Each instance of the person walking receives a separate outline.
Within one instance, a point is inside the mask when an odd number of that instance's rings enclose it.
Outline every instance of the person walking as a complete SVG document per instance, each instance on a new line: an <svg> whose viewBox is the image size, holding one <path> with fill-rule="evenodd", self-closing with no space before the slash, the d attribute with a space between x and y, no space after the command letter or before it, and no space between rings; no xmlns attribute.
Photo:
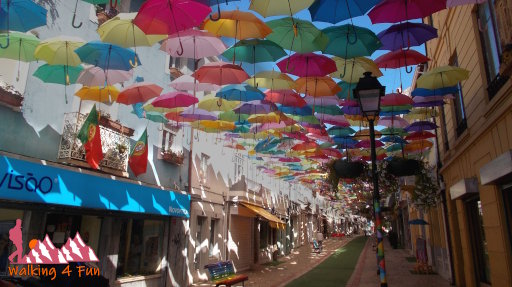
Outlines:
<svg viewBox="0 0 512 287"><path fill-rule="evenodd" d="M316 240L318 244L320 251L322 251L323 246L322 242L323 244L324 237L322 232L318 229L317 228L316 236Z"/></svg>

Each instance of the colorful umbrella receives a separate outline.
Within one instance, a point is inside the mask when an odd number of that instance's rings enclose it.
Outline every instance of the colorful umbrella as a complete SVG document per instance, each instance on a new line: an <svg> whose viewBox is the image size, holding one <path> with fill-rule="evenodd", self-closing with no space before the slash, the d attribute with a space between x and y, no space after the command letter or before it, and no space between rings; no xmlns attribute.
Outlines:
<svg viewBox="0 0 512 287"><path fill-rule="evenodd" d="M415 108L408 114L403 117L410 121L417 120L425 120L429 119L433 117L437 117L438 116L438 112L434 109L426 108Z"/></svg>
<svg viewBox="0 0 512 287"><path fill-rule="evenodd" d="M447 66L441 66L443 67L438 67L431 70L422 74L417 80L417 88L433 89L437 89L454 86L460 82L469 78L469 71L465 69L457 67Z"/></svg>
<svg viewBox="0 0 512 287"><path fill-rule="evenodd" d="M171 92L158 96L152 103L153 107L171 108L184 107L188 107L194 104L198 103L198 99L192 95L186 93L180 92Z"/></svg>
<svg viewBox="0 0 512 287"><path fill-rule="evenodd" d="M459 90L458 86L451 86L453 87L449 87L436 89L429 90L431 89L416 88L416 89L412 91L411 95L414 97L426 97L437 96L441 96L458 93L460 91Z"/></svg>
<svg viewBox="0 0 512 287"><path fill-rule="evenodd" d="M218 117L219 120L231 122L238 122L238 124L247 123L247 120L249 116L248 114L238 114L231 110L232 111L228 111L220 113Z"/></svg>
<svg viewBox="0 0 512 287"><path fill-rule="evenodd" d="M359 79L363 77L365 72L372 72L372 76L379 77L383 75L376 64L370 58L361 57L350 59L345 59L337 57L331 58L336 62L337 68L337 72L331 74L331 77L338 78L342 80L347 83L355 83L359 82Z"/></svg>
<svg viewBox="0 0 512 287"><path fill-rule="evenodd" d="M410 66L412 65L416 65L430 61L430 59L422 54L414 50L396 50L398 51L389 52L385 54L378 57L375 62L379 68L389 69L393 69ZM412 67L411 70L406 71L410 73L412 71Z"/></svg>
<svg viewBox="0 0 512 287"><path fill-rule="evenodd" d="M214 14L214 20L208 19L202 24L201 29L204 29L215 35L233 38L240 40L252 38L264 38L273 31L262 21L252 13L236 10L234 11L223 11L222 15Z"/></svg>
<svg viewBox="0 0 512 287"><path fill-rule="evenodd" d="M472 4L481 4L486 2L489 0L447 0L446 2L447 8L449 8L461 5Z"/></svg>
<svg viewBox="0 0 512 287"><path fill-rule="evenodd" d="M395 106L412 105L413 103L413 99L408 96L403 94L397 93L391 93L393 94L388 94L381 98L381 105L385 107L386 106Z"/></svg>
<svg viewBox="0 0 512 287"><path fill-rule="evenodd" d="M112 86L102 87L94 86L96 87L83 87L78 91L75 94L83 100L88 100L107 103L111 103L116 101L119 92L116 87Z"/></svg>
<svg viewBox="0 0 512 287"><path fill-rule="evenodd" d="M6 37L1 39L0 48L5 49L9 47L10 43L10 31L26 32L35 28L46 25L47 21L47 10L41 6L29 0L4 0L0 2L0 31L6 31Z"/></svg>
<svg viewBox="0 0 512 287"><path fill-rule="evenodd" d="M219 98L230 101L236 101L245 102L259 100L263 100L265 96L260 90L251 86L246 84L241 85L237 84L235 85L230 85L226 86L221 89L216 93L216 97Z"/></svg>
<svg viewBox="0 0 512 287"><path fill-rule="evenodd" d="M84 68L80 66L74 67L66 67L62 65L51 65L45 64L37 68L33 75L41 80L46 83L51 83L65 85L75 84L80 73Z"/></svg>
<svg viewBox="0 0 512 287"><path fill-rule="evenodd" d="M318 144L317 143L312 141L313 142L307 142L298 144L292 147L292 150L295 151L303 151L312 150L318 148Z"/></svg>
<svg viewBox="0 0 512 287"><path fill-rule="evenodd" d="M298 107L300 108L306 106L307 104L301 96L292 90L266 90L265 93L265 100L268 101L290 107Z"/></svg>
<svg viewBox="0 0 512 287"><path fill-rule="evenodd" d="M373 24L380 23L395 23L418 18L424 18L446 8L446 0L433 0L429 1L419 0L384 0L373 8L368 14Z"/></svg>
<svg viewBox="0 0 512 287"><path fill-rule="evenodd" d="M283 73L275 71L264 71L256 74L250 79L246 81L246 83L259 88L265 88L273 90L289 90L293 89L295 85L293 80L287 75Z"/></svg>
<svg viewBox="0 0 512 287"><path fill-rule="evenodd" d="M144 33L155 35L169 35L200 25L204 18L211 12L211 8L207 6L197 2L186 0L148 0L142 4L137 15L133 21Z"/></svg>
<svg viewBox="0 0 512 287"><path fill-rule="evenodd" d="M172 57L179 57L195 59L201 59L206 57L217 56L224 52L227 48L222 40L216 36L206 31L191 29L186 30L169 36L161 45L160 50L164 51Z"/></svg>
<svg viewBox="0 0 512 287"><path fill-rule="evenodd" d="M268 40L256 39L249 39L247 40L242 40L238 42L223 53L222 55L226 58L233 61L240 61L255 64L253 63L266 62L273 62L285 56L286 54L284 50L280 46L273 42Z"/></svg>
<svg viewBox="0 0 512 287"><path fill-rule="evenodd" d="M407 144L407 141L398 136L390 135L392 136L386 136L380 139L382 142L391 143Z"/></svg>
<svg viewBox="0 0 512 287"><path fill-rule="evenodd" d="M340 105L341 101L336 96L332 96L322 97L318 99L314 97L310 96L308 96L304 97L304 99L307 104L311 106L325 106Z"/></svg>
<svg viewBox="0 0 512 287"><path fill-rule="evenodd" d="M309 7L309 9L313 21L320 21L335 24L342 21L366 14L370 9L380 2L380 0L367 0L363 1L357 0L318 0Z"/></svg>
<svg viewBox="0 0 512 287"><path fill-rule="evenodd" d="M111 19L103 23L97 30L101 40L103 42L114 44L126 48L141 46L151 46L157 42L166 38L162 35L147 35L137 26L133 22L133 18L136 14L126 14L122 13Z"/></svg>
<svg viewBox="0 0 512 287"><path fill-rule="evenodd" d="M365 56L371 56L375 51L381 47L380 39L376 36L374 32L367 28L357 26L350 24L344 24L346 25L328 27L321 31L329 38L329 42L325 49L321 50L325 53L341 57L348 59Z"/></svg>
<svg viewBox="0 0 512 287"><path fill-rule="evenodd" d="M437 128L438 127L435 123L428 121L420 121L410 124L407 128L406 126L405 131L410 132L415 132L429 130L433 130Z"/></svg>
<svg viewBox="0 0 512 287"><path fill-rule="evenodd" d="M333 125L339 127L348 127L351 125L350 124L347 120L344 115L330 115L320 114L322 115L321 118L322 123L327 124Z"/></svg>
<svg viewBox="0 0 512 287"><path fill-rule="evenodd" d="M301 53L305 53L323 50L327 45L330 39L310 22L290 17L278 19L267 22L267 25L272 29L272 33L267 36L268 39L276 43L285 49Z"/></svg>
<svg viewBox="0 0 512 287"><path fill-rule="evenodd" d="M410 134L405 137L405 140L408 140L413 141L426 139L431 138L435 138L436 136L436 135L428 131L418 131Z"/></svg>
<svg viewBox="0 0 512 287"><path fill-rule="evenodd" d="M230 111L238 106L241 103L238 101L229 101L220 99L213 97L207 97L198 102L198 108L212 112L213 111L219 111L223 112Z"/></svg>
<svg viewBox="0 0 512 287"><path fill-rule="evenodd" d="M77 38L67 37L57 37L55 38L47 39L40 43L35 50L34 53L35 58L41 60L45 61L51 65L79 66L82 62L75 50L79 48L85 44L81 39Z"/></svg>
<svg viewBox="0 0 512 287"><path fill-rule="evenodd" d="M313 53L296 53L291 56L277 63L277 65L282 72L291 74L300 77L320 77L325 76L336 71L337 70L336 63L331 59L325 56Z"/></svg>
<svg viewBox="0 0 512 287"><path fill-rule="evenodd" d="M343 114L340 108L336 105L323 105L321 106L313 106L313 108L316 113L328 115L341 115ZM320 118L319 118L320 120L322 119Z"/></svg>
<svg viewBox="0 0 512 287"><path fill-rule="evenodd" d="M84 63L92 64L106 70L123 70L128 71L141 64L138 56L133 50L110 44L95 41L93 42L89 42L75 50L76 53Z"/></svg>
<svg viewBox="0 0 512 287"><path fill-rule="evenodd" d="M378 125L388 127L393 127L404 128L410 124L404 119L400 117L396 116L392 116L390 117L383 117L379 119L378 124Z"/></svg>
<svg viewBox="0 0 512 287"><path fill-rule="evenodd" d="M202 120L201 122L200 120L200 125L206 128L213 129L220 131L231 131L235 129L236 127L234 123L226 121L218 120L213 121L207 120Z"/></svg>
<svg viewBox="0 0 512 287"><path fill-rule="evenodd" d="M258 100L254 100L256 101L250 101L241 103L237 108L233 109L234 112L240 114L247 114L251 115L256 114L266 114L271 112L277 110L276 106L272 103L264 101Z"/></svg>
<svg viewBox="0 0 512 287"><path fill-rule="evenodd" d="M10 46L0 49L0 58L10 59L15 60L26 62L30 62L35 60L34 53L37 46L39 45L40 41L35 35L18 32L11 32L9 35L5 33L0 33L0 43L5 43L9 37L10 39Z"/></svg>
<svg viewBox="0 0 512 287"><path fill-rule="evenodd" d="M76 82L81 84L85 86L102 86L106 85L109 86L120 83L130 80L133 76L133 70L128 71L120 70L108 70L106 71L99 67L93 66L84 69L80 74Z"/></svg>
<svg viewBox="0 0 512 287"><path fill-rule="evenodd" d="M204 65L194 72L192 76L202 83L208 83L215 84L220 86L228 84L239 84L248 79L249 76L240 66L224 62L213 62Z"/></svg>
<svg viewBox="0 0 512 287"><path fill-rule="evenodd" d="M349 100L349 101L354 99L353 92L357 85L357 82L350 83L342 81L340 81L339 83L338 81L338 86L340 86L341 90L336 96L340 99L342 99ZM380 71L377 67L376 70Z"/></svg>
<svg viewBox="0 0 512 287"><path fill-rule="evenodd" d="M292 115L297 116L308 116L313 114L312 108L308 106L300 107L302 108L284 106L280 106L279 109L281 112ZM315 117L315 122L319 122L316 119Z"/></svg>
<svg viewBox="0 0 512 287"><path fill-rule="evenodd" d="M379 49L394 51L421 45L432 39L437 38L437 29L429 25L421 23L416 23L406 22L391 26L377 35L383 45Z"/></svg>
<svg viewBox="0 0 512 287"><path fill-rule="evenodd" d="M163 114L156 112L146 112L145 114L145 118L150 121L157 123L168 123L169 121Z"/></svg>
<svg viewBox="0 0 512 287"><path fill-rule="evenodd" d="M405 145L403 151L408 154L410 153L414 153L421 152L425 151L429 149L433 146L433 143L428 140L418 140L420 141L409 142L411 143Z"/></svg>
<svg viewBox="0 0 512 287"><path fill-rule="evenodd" d="M180 116L186 119L193 120L217 120L217 115L213 113L199 108L191 107L181 113Z"/></svg>
<svg viewBox="0 0 512 287"><path fill-rule="evenodd" d="M279 123L281 120L281 115L274 112L270 112L272 113L264 114L255 114L251 115L248 119L248 122L253 124L256 123Z"/></svg>
<svg viewBox="0 0 512 287"><path fill-rule="evenodd" d="M291 16L296 13L300 11L309 7L316 0L292 0L294 1L286 0L252 0L249 9L257 12L264 17L274 16L281 15L287 15Z"/></svg>
<svg viewBox="0 0 512 287"><path fill-rule="evenodd" d="M136 83L131 85L120 92L117 99L117 102L122 104L129 105L142 102L145 102L153 98L158 97L163 90L163 88L155 84L147 82Z"/></svg>
<svg viewBox="0 0 512 287"><path fill-rule="evenodd" d="M295 85L296 83L295 89L297 92L305 94L316 98L317 97L332 96L337 94L342 89L329 77L303 77L296 80Z"/></svg>
<svg viewBox="0 0 512 287"><path fill-rule="evenodd" d="M214 84L197 82L197 80L191 76L189 75L183 75L181 76L170 83L169 86L177 90L186 91L203 91L207 92L216 91L220 89L220 86Z"/></svg>
<svg viewBox="0 0 512 287"><path fill-rule="evenodd" d="M349 127L339 127L336 126L329 128L327 131L329 135L336 137L344 137L349 136L355 133L356 131L353 129Z"/></svg>

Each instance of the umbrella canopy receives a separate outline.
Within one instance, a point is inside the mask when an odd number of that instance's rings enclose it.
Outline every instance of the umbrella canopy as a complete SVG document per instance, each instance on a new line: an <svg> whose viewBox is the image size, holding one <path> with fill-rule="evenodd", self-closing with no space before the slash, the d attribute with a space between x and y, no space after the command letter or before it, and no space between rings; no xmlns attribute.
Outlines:
<svg viewBox="0 0 512 287"><path fill-rule="evenodd" d="M296 0L292 1L288 0L252 0L249 9L257 12L264 17L274 16L279 15L287 15L291 16L296 13L300 11L309 7L316 0Z"/></svg>
<svg viewBox="0 0 512 287"><path fill-rule="evenodd" d="M224 52L227 48L222 40L216 36L208 32L194 29L190 29L170 35L166 40L162 42L160 49L168 54L172 57L179 57L197 59L201 59L206 57L217 56Z"/></svg>
<svg viewBox="0 0 512 287"><path fill-rule="evenodd" d="M211 111L209 112L218 111L223 112L230 111L238 106L241 103L238 101L232 101L224 100L218 98L212 97L206 97L208 98L204 98L200 101L199 102L197 107L204 110Z"/></svg>
<svg viewBox="0 0 512 287"><path fill-rule="evenodd" d="M89 42L75 50L76 53L84 63L86 63L97 66L105 70L113 69L114 70L123 70L128 71L141 64L137 55L133 50L110 44L95 41L93 42Z"/></svg>
<svg viewBox="0 0 512 287"><path fill-rule="evenodd" d="M190 107L181 113L180 116L187 119L194 120L217 120L217 115L211 112L198 108Z"/></svg>
<svg viewBox="0 0 512 287"><path fill-rule="evenodd" d="M217 92L216 95L217 98L221 98L225 100L232 101L249 102L247 101L263 100L265 96L260 90L249 85L245 84L242 85L238 84L236 85L229 85L224 87Z"/></svg>
<svg viewBox="0 0 512 287"><path fill-rule="evenodd" d="M390 135L392 136L386 136L381 138L380 141L387 143L394 143L403 144L407 144L407 141L398 136ZM390 151L389 149L388 151Z"/></svg>
<svg viewBox="0 0 512 287"><path fill-rule="evenodd" d="M133 70L128 71L120 70L108 70L106 71L99 67L94 66L90 66L90 67L83 69L78 78L76 82L81 84L85 86L102 86L106 85L109 86L120 83L130 80L133 76Z"/></svg>
<svg viewBox="0 0 512 287"><path fill-rule="evenodd" d="M153 99L152 105L155 107L169 108L186 107L190 106L194 104L198 103L198 99L192 95L186 93L180 92L172 92L161 95L154 100Z"/></svg>
<svg viewBox="0 0 512 287"><path fill-rule="evenodd" d="M256 114L266 114L271 112L277 110L277 109L273 103L268 102L264 101L257 100L255 101L250 101L241 103L238 107L233 110L235 113L242 114L247 114L251 115Z"/></svg>
<svg viewBox="0 0 512 287"><path fill-rule="evenodd" d="M220 131L231 131L235 129L237 127L234 123L226 121L218 120L213 121L209 120L202 120L201 122L200 120L200 125L206 128L213 129Z"/></svg>
<svg viewBox="0 0 512 287"><path fill-rule="evenodd" d="M427 140L420 140L411 142L410 143L405 145L403 149L404 153L413 153L422 152L432 148L433 144L431 141Z"/></svg>
<svg viewBox="0 0 512 287"><path fill-rule="evenodd" d="M254 75L254 76L245 82L248 84L261 88L265 88L273 90L289 90L293 89L295 85L293 80L286 74L275 71L263 71Z"/></svg>
<svg viewBox="0 0 512 287"><path fill-rule="evenodd" d="M48 39L40 43L35 50L34 53L35 58L41 60L45 61L51 65L58 65L77 66L81 64L82 62L75 50L83 46L84 42L77 38L65 37L58 37L56 38Z"/></svg>
<svg viewBox="0 0 512 287"><path fill-rule="evenodd" d="M5 33L0 33L0 44L6 43L8 38L10 38L10 45L4 49L0 49L0 58L10 59L15 60L26 62L35 61L34 53L37 46L39 45L40 41L38 38L31 34L27 34L18 32L11 32L9 35Z"/></svg>
<svg viewBox="0 0 512 287"><path fill-rule="evenodd" d="M421 45L432 39L437 38L437 29L429 25L421 23L416 23L406 22L391 26L377 35L383 45L379 49L393 51Z"/></svg>
<svg viewBox="0 0 512 287"><path fill-rule="evenodd" d="M312 108L308 106L305 106L301 108L292 107L284 106L280 106L279 109L281 112L292 115L297 116L305 116L312 115L313 113ZM317 121L316 121L316 117L314 122L319 122ZM307 119L302 119L305 120Z"/></svg>
<svg viewBox="0 0 512 287"><path fill-rule="evenodd" d="M313 97L317 97L332 96L337 94L341 89L332 78L328 77L303 77L296 80L296 91Z"/></svg>
<svg viewBox="0 0 512 287"><path fill-rule="evenodd" d="M332 127L327 130L328 134L335 137L344 137L349 136L355 133L356 131L353 129L349 127L338 127L334 126L336 127Z"/></svg>
<svg viewBox="0 0 512 287"><path fill-rule="evenodd" d="M153 98L158 97L163 90L163 88L155 84L147 82L142 82L133 84L121 91L117 98L117 102L124 104L129 105L142 102L145 102Z"/></svg>
<svg viewBox="0 0 512 287"><path fill-rule="evenodd" d="M381 99L381 104L383 107L390 106L397 106L412 105L413 103L413 99L408 96L403 94L397 93L391 93L393 94L388 94L382 98Z"/></svg>
<svg viewBox="0 0 512 287"><path fill-rule="evenodd" d="M392 69L404 67L412 65L415 65L428 62L430 59L422 54L414 50L399 50L390 52L380 56L375 60L375 62L379 68Z"/></svg>
<svg viewBox="0 0 512 287"><path fill-rule="evenodd" d="M246 122L249 116L248 114L239 114L233 111L225 111L227 112L220 113L218 117L219 120L231 122Z"/></svg>
<svg viewBox="0 0 512 287"><path fill-rule="evenodd" d="M301 108L307 105L306 101L298 94L291 90L266 90L265 93L265 100L268 101L290 107L297 107Z"/></svg>
<svg viewBox="0 0 512 287"><path fill-rule="evenodd" d="M349 24L329 27L322 30L329 39L329 42L325 49L321 50L325 53L341 57L348 59L365 56L370 56L382 45L379 39L374 32L369 29Z"/></svg>
<svg viewBox="0 0 512 287"><path fill-rule="evenodd" d="M204 18L211 12L211 8L203 4L194 1L184 0L148 0L142 4L137 15L133 21L144 33L156 35L169 35L200 25Z"/></svg>
<svg viewBox="0 0 512 287"><path fill-rule="evenodd" d="M379 119L378 124L378 125L388 127L393 127L404 128L408 126L409 124L406 120L400 117L396 116L391 116L389 117L383 117Z"/></svg>
<svg viewBox="0 0 512 287"><path fill-rule="evenodd" d="M249 123L279 123L281 119L281 115L274 112L270 112L272 113L264 114L254 114L249 117L248 120Z"/></svg>
<svg viewBox="0 0 512 287"><path fill-rule="evenodd" d="M202 24L201 29L207 30L214 35L235 38L240 40L252 38L260 38L262 39L272 32L272 29L268 27L265 23L255 16L253 13L236 10L232 11L222 11L222 15L215 14L211 17L216 20L208 19Z"/></svg>
<svg viewBox="0 0 512 287"><path fill-rule="evenodd" d="M460 91L459 90L458 86L451 86L453 87L449 87L436 89L429 90L431 89L417 88L412 91L411 95L414 97L426 97L437 96L441 96L458 93Z"/></svg>
<svg viewBox="0 0 512 287"><path fill-rule="evenodd" d="M419 18L424 18L434 13L446 8L446 0L433 0L429 1L419 0L409 0L405 1L401 0L384 0L375 6L368 14L373 24L380 23L394 23Z"/></svg>
<svg viewBox="0 0 512 287"><path fill-rule="evenodd" d="M340 99L344 99L350 101L354 99L353 92L357 85L357 82L350 83L342 81L340 81L339 83L338 81L338 86L340 86L341 90L336 96ZM376 65L375 66L376 70L380 72L380 71Z"/></svg>
<svg viewBox="0 0 512 287"><path fill-rule="evenodd" d="M335 24L342 21L366 14L370 9L380 2L380 0L367 0L363 1L353 0L347 0L343 1L337 0L316 0L309 8L311 15L313 21L317 21L326 22L330 23Z"/></svg>
<svg viewBox="0 0 512 287"><path fill-rule="evenodd" d="M166 37L161 35L156 36L152 35L147 35L137 26L133 23L130 14L117 14L119 15L107 21L100 26L97 31L100 36L101 41L104 42L114 44L125 48L141 46L151 46L157 42L164 39ZM128 17L126 18L120 18L122 17Z"/></svg>
<svg viewBox="0 0 512 287"><path fill-rule="evenodd" d="M334 96L321 97L320 99L311 96L307 96L303 98L307 104L311 106L325 106L340 105L341 103L340 99L338 97Z"/></svg>
<svg viewBox="0 0 512 287"><path fill-rule="evenodd" d="M322 123L327 124L333 125L337 127L348 127L351 125L350 124L347 120L344 115L329 115L321 114L321 119L320 119ZM318 113L317 116L319 115Z"/></svg>
<svg viewBox="0 0 512 287"><path fill-rule="evenodd" d="M405 140L412 141L422 140L424 139L435 138L436 136L436 135L428 131L418 131L410 134L405 137Z"/></svg>
<svg viewBox="0 0 512 287"><path fill-rule="evenodd" d="M267 22L267 25L272 29L272 33L267 36L268 39L276 43L285 49L301 53L313 52L323 50L329 42L329 38L310 22L290 17L278 19Z"/></svg>
<svg viewBox="0 0 512 287"><path fill-rule="evenodd" d="M145 116L144 117L148 120L157 123L168 123L169 120L162 114L157 112L145 112Z"/></svg>
<svg viewBox="0 0 512 287"><path fill-rule="evenodd" d="M224 62L213 62L201 66L198 70L194 72L192 76L202 83L208 83L215 84L220 86L230 84L239 84L248 79L249 76L240 66Z"/></svg>
<svg viewBox="0 0 512 287"><path fill-rule="evenodd" d="M242 40L238 42L223 53L222 55L226 58L233 61L240 61L250 63L269 62L273 62L285 56L286 54L284 50L280 46L273 42L268 40L256 39L249 39L245 40Z"/></svg>
<svg viewBox="0 0 512 287"><path fill-rule="evenodd" d="M68 85L76 83L79 75L84 68L80 66L74 67L68 67L61 65L52 65L44 64L37 69L33 74L33 75L41 80L46 83L51 83L64 85Z"/></svg>
<svg viewBox="0 0 512 287"><path fill-rule="evenodd" d="M293 151L304 151L316 149L318 146L318 144L317 143L312 141L313 142L308 142L297 144L294 146L292 148Z"/></svg>
<svg viewBox="0 0 512 287"><path fill-rule="evenodd" d="M0 31L7 31L7 37L2 39L0 43L0 48L7 48L10 44L9 31L15 31L26 32L35 28L46 25L47 21L47 10L33 1L25 0L4 0L0 2Z"/></svg>
<svg viewBox="0 0 512 287"><path fill-rule="evenodd" d="M336 63L331 59L325 56L319 54L311 53L295 53L294 55L277 63L277 65L282 72L291 74L300 77L318 77L325 76L336 71L337 70Z"/></svg>
<svg viewBox="0 0 512 287"><path fill-rule="evenodd" d="M409 132L413 132L429 130L433 130L437 128L438 127L435 123L428 121L419 121L411 124L405 128L405 131Z"/></svg>
<svg viewBox="0 0 512 287"><path fill-rule="evenodd" d="M383 75L374 61L368 58L363 57L359 57L351 59L347 59L336 57L331 58L336 62L337 68L338 70L334 73L331 74L331 77L338 78L342 80L347 83L355 83L359 82L359 79L363 77L365 72L372 72L372 76L376 77L380 77Z"/></svg>
<svg viewBox="0 0 512 287"><path fill-rule="evenodd" d="M343 114L340 108L336 105L324 105L320 106L315 106L313 107L315 112L320 114L333 115L341 115Z"/></svg>
<svg viewBox="0 0 512 287"><path fill-rule="evenodd" d="M449 66L441 66L433 69L427 72L422 74L417 80L417 88L433 89L437 89L454 86L460 82L469 78L469 71L465 69L457 67Z"/></svg>
<svg viewBox="0 0 512 287"><path fill-rule="evenodd" d="M214 84L206 83L201 83L194 79L192 76L188 75L183 75L181 76L170 83L169 86L177 90L186 91L204 91L208 92L220 90L220 86Z"/></svg>
<svg viewBox="0 0 512 287"><path fill-rule="evenodd" d="M119 92L117 88L113 86L101 87L96 86L94 87L83 87L78 91L75 94L83 100L88 100L107 103L111 103L116 101Z"/></svg>

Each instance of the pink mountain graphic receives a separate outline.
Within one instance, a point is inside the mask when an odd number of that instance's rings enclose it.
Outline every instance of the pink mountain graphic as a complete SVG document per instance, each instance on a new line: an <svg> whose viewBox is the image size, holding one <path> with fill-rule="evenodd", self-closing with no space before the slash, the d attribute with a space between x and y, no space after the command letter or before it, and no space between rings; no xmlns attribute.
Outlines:
<svg viewBox="0 0 512 287"><path fill-rule="evenodd" d="M66 244L59 249L54 246L48 236L45 237L43 241L38 241L34 248L16 264L66 264L70 262L97 262L99 261L93 250L83 242L78 232L77 233L74 239L68 238Z"/></svg>

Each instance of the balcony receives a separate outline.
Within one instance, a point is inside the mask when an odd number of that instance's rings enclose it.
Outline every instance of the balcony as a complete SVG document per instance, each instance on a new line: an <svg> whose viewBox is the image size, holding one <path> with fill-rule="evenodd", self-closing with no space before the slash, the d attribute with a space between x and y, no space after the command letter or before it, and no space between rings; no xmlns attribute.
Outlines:
<svg viewBox="0 0 512 287"><path fill-rule="evenodd" d="M104 172L124 177L128 177L127 168L130 151L130 141L128 135L133 134L133 130L122 126L118 123L112 121L106 117L102 116L100 120L101 132L102 149L104 157L100 164L100 169ZM86 115L74 112L65 114L64 119L64 126L57 157L59 161L83 167L90 167L85 159L85 151L80 140L76 138L86 118ZM114 128L118 126L121 128Z"/></svg>

